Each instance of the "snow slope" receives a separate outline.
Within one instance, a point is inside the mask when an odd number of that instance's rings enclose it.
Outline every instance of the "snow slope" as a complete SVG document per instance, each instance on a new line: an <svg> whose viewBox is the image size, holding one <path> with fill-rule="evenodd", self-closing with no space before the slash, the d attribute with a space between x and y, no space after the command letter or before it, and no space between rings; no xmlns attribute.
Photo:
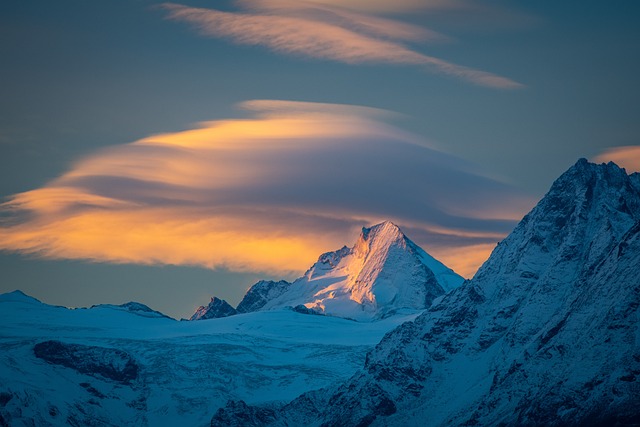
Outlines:
<svg viewBox="0 0 640 427"><path fill-rule="evenodd" d="M421 310L427 308L435 298L460 285L464 279L425 252L403 234L395 224L388 221L369 228L363 228L360 237L352 248L344 247L336 251L322 254L314 265L300 278L291 283L285 282L259 282L251 288L238 307L238 311L265 310L303 305L307 308L319 313L362 321L377 320L407 310Z"/></svg>
<svg viewBox="0 0 640 427"><path fill-rule="evenodd" d="M89 309L71 309L46 305L18 291L0 295L0 425L22 426L71 425L203 426L209 424L211 415L229 399L241 399L250 403L266 403L291 400L302 392L323 387L335 381L347 379L363 362L366 353L386 332L416 315L398 316L374 323L359 323L343 319L300 314L290 310L259 312L196 322L176 321L135 303L120 306L108 305L95 306Z"/></svg>
<svg viewBox="0 0 640 427"><path fill-rule="evenodd" d="M214 415L212 425L269 425L348 426L384 425L389 426L509 425L638 425L640 421L640 190L638 174L630 175L613 164L593 165L582 159L555 182L549 192L498 247L472 280L442 297L413 322L407 322L385 336L367 357L364 367L345 383L305 394L280 408L257 408L233 401Z"/></svg>

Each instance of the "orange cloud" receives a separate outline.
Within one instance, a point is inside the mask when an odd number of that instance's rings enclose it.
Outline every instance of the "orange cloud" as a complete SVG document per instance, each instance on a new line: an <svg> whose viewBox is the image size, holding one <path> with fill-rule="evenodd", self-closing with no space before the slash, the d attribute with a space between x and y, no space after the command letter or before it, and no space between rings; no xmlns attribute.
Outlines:
<svg viewBox="0 0 640 427"><path fill-rule="evenodd" d="M424 66L428 70L460 78L479 85L503 89L514 89L523 85L504 77L449 62L415 51L392 39L409 40L442 38L436 33L415 26L336 7L329 2L325 3L279 1L274 3L257 0L241 2L256 11L249 13L224 12L212 9L196 8L170 3L162 4L169 13L169 19L187 22L195 26L203 35L227 38L239 44L265 46L277 52L355 64L366 63L388 63Z"/></svg>
<svg viewBox="0 0 640 427"><path fill-rule="evenodd" d="M602 162L606 163L611 161L624 168L629 172L640 172L640 146L623 146L619 147L614 147L606 150L594 158L594 162Z"/></svg>
<svg viewBox="0 0 640 427"><path fill-rule="evenodd" d="M457 247L434 247L429 251L431 255L445 263L449 267L465 278L472 278L478 269L489 257L496 245L495 243L486 243L488 244L469 245Z"/></svg>
<svg viewBox="0 0 640 427"><path fill-rule="evenodd" d="M150 136L129 144L110 147L78 161L69 171L41 188L18 194L0 206L0 249L52 259L84 259L98 262L189 265L280 274L304 271L321 253L354 241L360 227L390 219L411 231L409 236L465 274L486 258L486 244L495 243L511 229L515 222L489 215L494 204L521 206L522 196L503 184L471 172L460 159L432 149L419 138L383 122L391 113L364 107L276 101L251 101L242 106L256 114L253 119L208 121L194 129ZM461 247L471 248L463 257Z"/></svg>

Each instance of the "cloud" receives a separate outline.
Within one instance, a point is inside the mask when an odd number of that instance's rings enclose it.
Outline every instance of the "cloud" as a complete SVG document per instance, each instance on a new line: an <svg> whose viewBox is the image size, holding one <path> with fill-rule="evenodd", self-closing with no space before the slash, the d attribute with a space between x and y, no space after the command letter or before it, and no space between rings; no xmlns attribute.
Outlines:
<svg viewBox="0 0 640 427"><path fill-rule="evenodd" d="M640 146L621 146L617 147L609 148L594 158L593 162L602 162L606 163L611 161L626 169L629 172L640 172Z"/></svg>
<svg viewBox="0 0 640 427"><path fill-rule="evenodd" d="M364 12L379 13L395 13L412 12L426 10L444 10L464 8L468 7L468 2L461 0L398 0L391 2L387 0L314 0L314 3L330 6L341 7Z"/></svg>
<svg viewBox="0 0 640 427"><path fill-rule="evenodd" d="M69 171L41 188L14 195L1 206L0 249L52 259L80 259L117 263L196 265L204 267L283 274L304 271L321 253L353 242L360 228L389 218L402 226L417 242L435 254L444 254L443 261L464 267L469 275L486 254L486 248L502 238L532 203L510 187L476 173L470 164L430 147L424 140L386 123L394 114L365 107L280 101L252 101L241 105L254 117L206 122L191 130L149 136L129 144L109 147L77 162ZM477 254L461 256L467 247Z"/></svg>
<svg viewBox="0 0 640 427"><path fill-rule="evenodd" d="M512 89L522 87L518 82L491 73L462 66L434 57L423 54L404 45L401 41L432 40L447 39L438 33L405 23L335 6L331 2L317 3L300 1L292 2L284 0L271 2L260 0L246 0L241 2L250 12L241 13L191 7L167 2L161 6L168 11L168 19L190 23L206 36L227 38L239 44L264 46L281 53L342 62L350 64L383 63L421 66L427 70L459 78L478 85L502 89Z"/></svg>
<svg viewBox="0 0 640 427"><path fill-rule="evenodd" d="M447 36L420 26L409 24L396 20L379 17L348 9L346 5L336 5L329 2L310 2L290 0L240 0L236 2L246 9L266 13L276 13L281 16L294 16L310 20L321 21L337 26L373 36L406 41L428 41L434 42L450 40Z"/></svg>

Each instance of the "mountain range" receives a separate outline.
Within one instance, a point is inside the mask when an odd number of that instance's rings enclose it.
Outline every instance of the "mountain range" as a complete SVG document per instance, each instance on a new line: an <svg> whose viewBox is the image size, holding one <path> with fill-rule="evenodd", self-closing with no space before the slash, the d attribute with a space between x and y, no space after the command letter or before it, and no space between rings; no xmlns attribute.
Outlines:
<svg viewBox="0 0 640 427"><path fill-rule="evenodd" d="M49 306L19 292L0 295L0 318L4 331L0 338L0 425L159 425L272 426L633 425L640 424L640 174L630 174L612 163L596 165L582 159L555 181L548 193L498 246L472 279L466 281L417 246L389 221L363 230L354 246L323 254L303 276L293 282L261 281L252 286L236 308L215 297L191 317L198 322L177 322L138 303L73 310Z"/></svg>
<svg viewBox="0 0 640 427"><path fill-rule="evenodd" d="M320 425L324 426L499 425L637 425L640 421L640 319L640 174L629 175L613 163L596 165L582 159L560 177L539 203L499 245L471 281L451 291L412 322L407 322L385 336L367 356L364 366L347 381L307 393L279 408L251 407L240 401L230 402L212 418L212 425Z"/></svg>

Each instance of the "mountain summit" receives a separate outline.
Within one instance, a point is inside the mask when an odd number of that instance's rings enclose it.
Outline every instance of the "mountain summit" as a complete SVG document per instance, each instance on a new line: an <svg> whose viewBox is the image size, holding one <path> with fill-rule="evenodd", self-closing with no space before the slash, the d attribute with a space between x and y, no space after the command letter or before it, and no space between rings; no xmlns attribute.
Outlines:
<svg viewBox="0 0 640 427"><path fill-rule="evenodd" d="M396 225L388 221L363 230L353 248L344 247L336 251L322 254L314 265L302 277L291 283L281 295L267 302L262 309L302 305L315 312L358 320L370 320L385 317L403 309L417 310L427 308L435 298L463 283L463 278L433 258L404 235Z"/></svg>
<svg viewBox="0 0 640 427"><path fill-rule="evenodd" d="M428 254L404 235L400 228L391 222L387 221L369 228L363 228L354 246L350 248L345 246L339 250L322 254L317 261L303 276L291 283L284 281L261 281L252 286L238 306L237 311L242 313L288 307L299 307L299 311L312 312L362 321L380 319L404 310L420 310L429 307L435 298L460 285L464 279ZM203 318L194 314L194 319Z"/></svg>

